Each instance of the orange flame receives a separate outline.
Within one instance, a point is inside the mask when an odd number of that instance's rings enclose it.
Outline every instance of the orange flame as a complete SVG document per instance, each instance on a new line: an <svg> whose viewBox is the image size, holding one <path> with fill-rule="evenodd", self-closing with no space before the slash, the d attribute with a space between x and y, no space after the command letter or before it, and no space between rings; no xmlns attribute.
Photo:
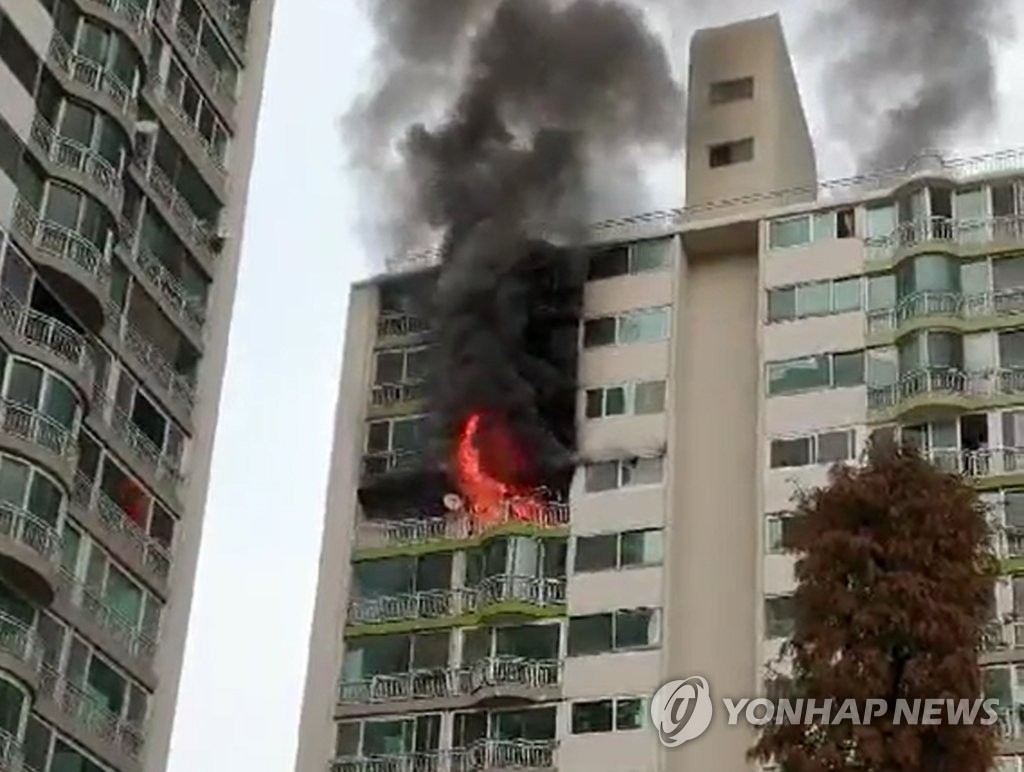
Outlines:
<svg viewBox="0 0 1024 772"><path fill-rule="evenodd" d="M455 454L455 471L459 488L466 502L466 512L475 526L495 525L505 520L528 522L542 522L546 510L545 503L533 490L520 484L507 483L494 476L487 470L481 454L482 449L501 456L500 461L505 468L516 468L522 465L521 454L504 424L492 417L488 427L481 431L482 413L473 413L467 418L460 432Z"/></svg>

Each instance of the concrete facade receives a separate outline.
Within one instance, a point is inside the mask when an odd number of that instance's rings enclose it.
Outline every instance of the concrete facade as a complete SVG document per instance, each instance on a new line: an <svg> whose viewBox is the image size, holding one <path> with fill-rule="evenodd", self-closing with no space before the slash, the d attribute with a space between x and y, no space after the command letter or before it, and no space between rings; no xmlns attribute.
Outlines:
<svg viewBox="0 0 1024 772"><path fill-rule="evenodd" d="M1024 546L1014 535L1020 451L1015 412L1024 400L1016 375L1024 360L1024 308L1024 153L1006 153L979 159L932 159L855 180L817 183L814 154L779 19L768 17L695 34L691 51L686 208L658 218L644 216L592 227L592 258L625 246L621 270L586 282L582 319L645 320L640 333L580 347L577 423L581 457L565 506L552 512L548 526L527 532L534 546L518 543L506 525L478 535L434 508L383 521L366 492L400 470L406 448L394 424L425 409L408 353L430 343L427 321L389 303L397 273L352 287L296 772L380 772L400 769L679 772L752 770L744 755L755 736L717 718L705 735L673 751L661 748L646 716L648 697L665 681L697 674L708 678L714 698L762 695L765 670L786 635L785 597L794 590L793 559L781 538L785 513L797 488L824 483L831 461L855 460L872 430L891 428L920 437L936 462L971 475L992 500L1006 572L997 597L990 657L993 683L1005 683L1003 769L1018 769L1021 731L1013 662L1024 658L1017 613L1024 613L1024 580L1013 579ZM513 585L515 609L496 612L480 599L471 569L478 548L504 540L509 552L567 552L561 569L533 568L529 593ZM664 382L656 407L637 398L641 388ZM381 589L407 570L416 576L403 591ZM429 567L440 565L441 586L419 586ZM408 281L431 281L430 269L405 275ZM622 404L608 409L611 391Z"/></svg>
<svg viewBox="0 0 1024 772"><path fill-rule="evenodd" d="M160 772L166 768L199 548L271 24L273 0L248 2L95 0L0 0L0 370L0 469L0 565L0 744L4 768L46 772L72 768L84 772Z"/></svg>

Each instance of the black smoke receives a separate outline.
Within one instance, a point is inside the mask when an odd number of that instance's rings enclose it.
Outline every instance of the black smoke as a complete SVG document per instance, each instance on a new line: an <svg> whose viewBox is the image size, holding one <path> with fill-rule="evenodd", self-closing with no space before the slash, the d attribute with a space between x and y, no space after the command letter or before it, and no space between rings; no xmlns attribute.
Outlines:
<svg viewBox="0 0 1024 772"><path fill-rule="evenodd" d="M829 131L856 150L862 171L900 166L925 149L933 149L950 140L961 130L982 129L995 118L997 110L995 42L1013 23L1013 11L1007 0L847 0L817 14L814 26L817 40L833 42L822 49L830 62L826 68L824 102L830 118ZM869 147L863 150L865 138L874 138Z"/></svg>
<svg viewBox="0 0 1024 772"><path fill-rule="evenodd" d="M400 147L410 192L403 218L442 234L443 256L432 320L435 333L433 411L439 420L442 457L450 457L451 444L468 413L477 411L508 424L533 464L562 466L575 443L552 417L568 411L571 428L582 265L547 241L577 238L590 215L594 174L601 158L627 158L648 146L682 147L683 95L672 77L668 57L636 8L609 0L502 0L456 3L457 9L439 19L423 9L438 7L432 0L380 0L388 9L391 44L399 60L410 61L409 52L467 51L458 91L439 123L412 125ZM517 468L508 472L517 478L528 474ZM378 94L396 87L386 80Z"/></svg>

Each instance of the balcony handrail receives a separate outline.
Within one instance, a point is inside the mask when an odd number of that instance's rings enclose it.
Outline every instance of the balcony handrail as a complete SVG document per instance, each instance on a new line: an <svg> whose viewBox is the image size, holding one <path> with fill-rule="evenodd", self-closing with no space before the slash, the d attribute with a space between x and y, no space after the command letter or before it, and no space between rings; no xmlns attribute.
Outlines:
<svg viewBox="0 0 1024 772"><path fill-rule="evenodd" d="M0 400L0 429L28 442L41 446L72 463L77 456L72 431L35 407L13 400L4 398Z"/></svg>
<svg viewBox="0 0 1024 772"><path fill-rule="evenodd" d="M74 139L59 134L40 113L36 113L29 135L51 162L70 169L89 177L102 188L118 198L123 194L123 186L118 170L96 150Z"/></svg>
<svg viewBox="0 0 1024 772"><path fill-rule="evenodd" d="M866 237L864 243L869 260L889 260L899 251L931 242L950 242L961 246L987 241L997 237L1009 236L1014 240L1024 239L1024 214L1013 214L978 218L960 219L944 216L930 216L899 223L893 231L884 236Z"/></svg>
<svg viewBox="0 0 1024 772"><path fill-rule="evenodd" d="M497 769L519 769L523 770L546 769L554 767L554 756L560 744L557 739L536 740L516 739L482 738L461 747L423 751L412 750L397 753L336 757L330 761L329 772L420 772L424 770L433 770L451 772L474 772Z"/></svg>
<svg viewBox="0 0 1024 772"><path fill-rule="evenodd" d="M135 759L141 758L146 738L144 729L114 713L89 692L84 684L76 683L47 664L40 667L40 683L39 692L54 701L59 709L82 727L112 744L129 757Z"/></svg>
<svg viewBox="0 0 1024 772"><path fill-rule="evenodd" d="M148 38L150 31L150 25L145 6L140 7L130 0L91 0L106 7L114 13L128 21L129 25L135 29L144 40Z"/></svg>
<svg viewBox="0 0 1024 772"><path fill-rule="evenodd" d="M200 298L189 291L179 278L170 271L159 257L154 254L145 244L140 243L128 252L136 264L161 292L168 304L178 312L180 317L193 332L199 333L206 321L205 304Z"/></svg>
<svg viewBox="0 0 1024 772"><path fill-rule="evenodd" d="M138 559L163 581L169 576L171 561L171 553L160 542L148 535L136 521L106 493L100 487L94 490L92 482L80 470L76 475L72 493L72 500L87 509L95 506L101 522L111 533L123 535L130 544Z"/></svg>
<svg viewBox="0 0 1024 772"><path fill-rule="evenodd" d="M1024 170L1024 147L975 156L944 158L932 150L921 153L901 166L845 178L817 181L810 184L754 193L686 206L651 211L604 220L590 225L589 230L595 240L625 240L639 228L647 236L655 227L661 232L669 232L701 218L720 213L722 217L742 207L757 205L759 209L784 207L796 205L833 206L894 189L922 174L944 176L957 181ZM398 273L434 266L440 262L441 251L437 246L431 248L390 256L385 260L388 273Z"/></svg>
<svg viewBox="0 0 1024 772"><path fill-rule="evenodd" d="M384 312L377 318L377 337L398 337L428 332L431 326L429 320L419 316L405 313Z"/></svg>
<svg viewBox="0 0 1024 772"><path fill-rule="evenodd" d="M67 41L58 32L51 36L50 55L59 68L72 80L80 83L94 91L108 95L120 110L129 116L133 114L135 109L135 98L131 88L127 85L107 66L73 50Z"/></svg>
<svg viewBox="0 0 1024 772"><path fill-rule="evenodd" d="M37 211L24 199L18 198L15 204L14 229L20 232L39 249L57 258L69 260L86 272L100 280L104 280L109 273L109 268L104 251L73 229L41 217Z"/></svg>
<svg viewBox="0 0 1024 772"><path fill-rule="evenodd" d="M32 550L49 562L55 561L59 554L62 542L57 529L33 513L5 502L0 502L0 534L14 540Z"/></svg>
<svg viewBox="0 0 1024 772"><path fill-rule="evenodd" d="M421 399L426 396L427 380L423 378L410 378L396 382L374 383L371 390L371 404L377 407L381 407Z"/></svg>
<svg viewBox="0 0 1024 772"><path fill-rule="evenodd" d="M184 131L197 143L209 161L222 179L227 174L226 161L226 153L216 148L209 139L202 135L199 129L185 111L181 101L183 95L170 93L166 81L154 72L149 78L148 83L153 94L161 103L165 105Z"/></svg>
<svg viewBox="0 0 1024 772"><path fill-rule="evenodd" d="M36 768L27 764L24 759L24 748L17 736L5 730L0 729L0 769L9 770L16 772L39 772Z"/></svg>
<svg viewBox="0 0 1024 772"><path fill-rule="evenodd" d="M116 609L112 608L97 590L62 566L60 572L60 579L72 604L90 615L102 629L106 630L113 638L122 644L132 655L150 659L154 656L156 648L156 640Z"/></svg>
<svg viewBox="0 0 1024 772"><path fill-rule="evenodd" d="M913 319L931 314L943 315L959 319L974 319L989 316L1000 316L1010 314L1024 314L1024 286L969 293L950 291L918 291L899 301L895 307L867 310L867 327L869 332L883 332L892 330Z"/></svg>
<svg viewBox="0 0 1024 772"><path fill-rule="evenodd" d="M924 367L902 374L894 384L868 387L868 405L871 410L887 409L916 396L932 394L941 394L977 398L989 398L1024 393L1024 368L1014 367L994 367L976 370L965 370L955 367Z"/></svg>
<svg viewBox="0 0 1024 772"><path fill-rule="evenodd" d="M241 8L228 0L208 0L207 5L221 21L223 27L227 29L230 37L239 51L245 52L246 48L247 28L247 22Z"/></svg>
<svg viewBox="0 0 1024 772"><path fill-rule="evenodd" d="M88 375L93 370L86 337L58 320L26 306L5 287L0 292L0 319L26 343L44 349L58 358L84 370Z"/></svg>
<svg viewBox="0 0 1024 772"><path fill-rule="evenodd" d="M170 210L173 216L186 232L190 240L190 245L209 259L215 257L210 245L213 234L211 224L197 215L189 203L177 189L165 171L155 162L147 164L144 158L136 156L132 163L148 181L152 190Z"/></svg>
<svg viewBox="0 0 1024 772"><path fill-rule="evenodd" d="M38 633L33 627L22 620L6 612L0 611L0 649L28 665L34 670L38 669L42 661L43 649L41 638Z"/></svg>
<svg viewBox="0 0 1024 772"><path fill-rule="evenodd" d="M357 525L356 540L357 546L395 546L441 540L459 540L481 535L510 524L523 522L515 518L515 505L518 499L510 499L497 509L497 516L482 523L467 515L446 516L423 519L411 518L393 521L364 520ZM545 501L537 511L540 515L538 519L529 521L528 525L544 528L555 528L567 526L570 518L569 503Z"/></svg>
<svg viewBox="0 0 1024 772"><path fill-rule="evenodd" d="M232 105L235 101L235 95L228 81L210 55L200 43L197 34L180 15L174 28L177 38L189 55L200 75L200 79L208 90L212 93L224 98Z"/></svg>

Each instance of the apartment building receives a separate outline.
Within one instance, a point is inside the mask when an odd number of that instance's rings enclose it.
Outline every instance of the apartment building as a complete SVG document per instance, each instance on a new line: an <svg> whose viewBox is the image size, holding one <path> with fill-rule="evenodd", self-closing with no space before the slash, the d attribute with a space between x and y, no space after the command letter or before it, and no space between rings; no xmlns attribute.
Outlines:
<svg viewBox="0 0 1024 772"><path fill-rule="evenodd" d="M270 24L271 0L0 0L0 769L35 772L161 772L166 766L197 559Z"/></svg>
<svg viewBox="0 0 1024 772"><path fill-rule="evenodd" d="M507 513L482 524L459 515L459 502L437 489L423 463L432 321L407 300L429 292L439 268L407 261L351 290L317 595L296 772L531 770L623 772L748 771L752 732L717 715L707 733L675 750L663 749L647 717L647 699L666 680L702 674L716 699L764 694L765 667L790 631L794 557L786 548L788 512L796 488L823 483L833 461L856 461L869 435L880 430L914 438L936 463L969 476L992 502L1005 570L994 604L986 686L1003 701L1001 769L1021 769L1024 653L1024 541L1024 443L1016 440L1024 398L1024 151L960 160L926 153L900 169L819 184L814 153L779 19L770 17L698 32L691 43L686 205L678 210L602 223L591 229L578 342L576 425L579 465L567 489L526 524Z"/></svg>

